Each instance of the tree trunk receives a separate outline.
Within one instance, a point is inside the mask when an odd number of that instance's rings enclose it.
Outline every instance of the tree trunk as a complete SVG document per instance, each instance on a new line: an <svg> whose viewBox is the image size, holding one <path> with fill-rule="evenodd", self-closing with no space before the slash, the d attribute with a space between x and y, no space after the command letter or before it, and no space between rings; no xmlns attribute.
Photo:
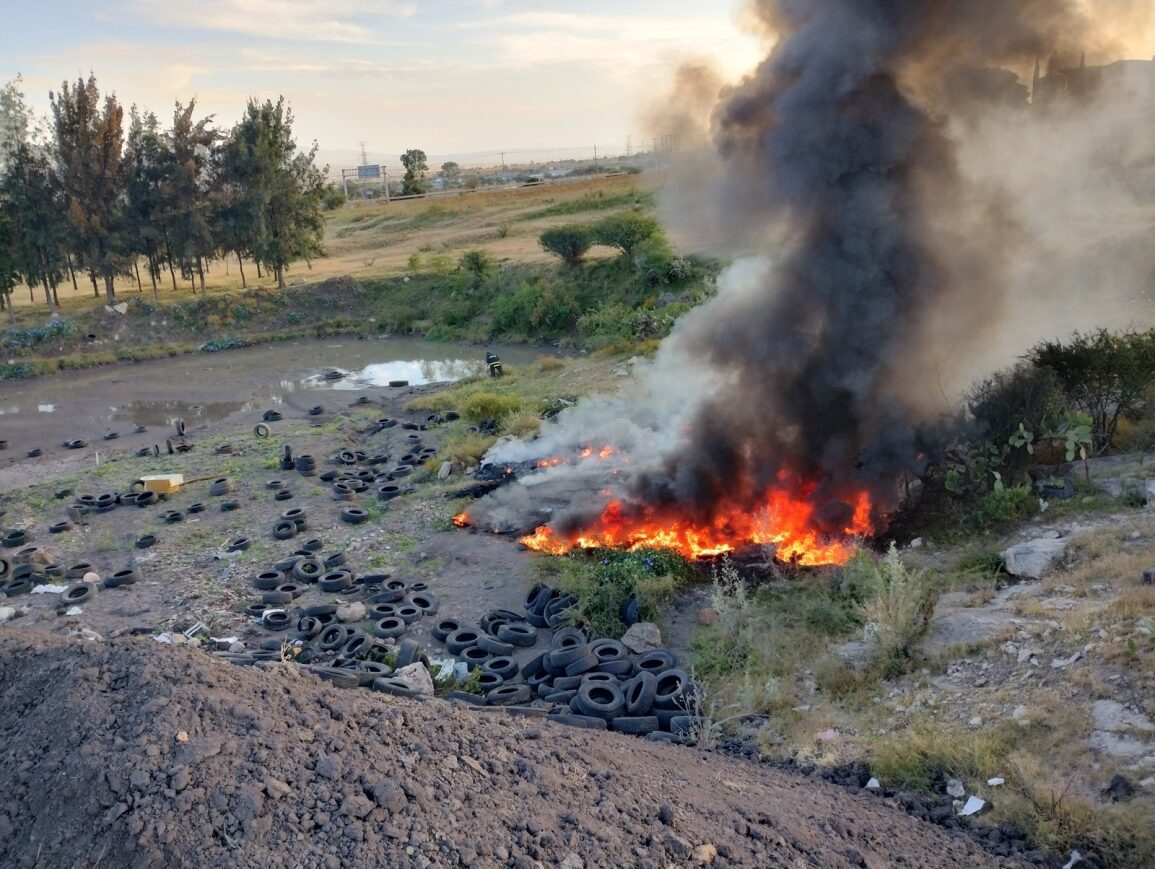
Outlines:
<svg viewBox="0 0 1155 869"><path fill-rule="evenodd" d="M206 296L205 281L205 276L203 264L201 256L199 254L196 259L197 271L199 278L200 288L202 297Z"/></svg>
<svg viewBox="0 0 1155 869"><path fill-rule="evenodd" d="M166 257L172 283L174 293L176 293L178 288L173 265L173 260L168 238L166 231L164 244Z"/></svg>
<svg viewBox="0 0 1155 869"><path fill-rule="evenodd" d="M243 269L243 262L239 250L237 253L238 265L242 282L242 288L247 289L245 275Z"/></svg>
<svg viewBox="0 0 1155 869"><path fill-rule="evenodd" d="M256 265L258 280L262 280L263 278L262 270L260 261L256 259Z"/></svg>
<svg viewBox="0 0 1155 869"><path fill-rule="evenodd" d="M66 258L67 266L72 284L75 292L79 292L77 279L70 252L66 252Z"/></svg>
<svg viewBox="0 0 1155 869"><path fill-rule="evenodd" d="M57 314L56 307L53 299L53 295L47 278L44 278L42 282L45 294L46 301L52 316Z"/></svg>
<svg viewBox="0 0 1155 869"><path fill-rule="evenodd" d="M94 297L98 299L100 298L100 294L98 285L97 276L95 272L90 270L89 275L93 287L94 293Z"/></svg>
<svg viewBox="0 0 1155 869"><path fill-rule="evenodd" d="M105 276L105 287L107 300L110 305L115 304L116 300L113 275L107 274Z"/></svg>
<svg viewBox="0 0 1155 869"><path fill-rule="evenodd" d="M138 259L134 259L134 266L135 278L138 290L138 293L142 294L143 290L141 280L139 273L139 266Z"/></svg>
<svg viewBox="0 0 1155 869"><path fill-rule="evenodd" d="M58 283L54 280L50 284L54 303L58 308L59 304L59 301L57 289L58 289Z"/></svg>
<svg viewBox="0 0 1155 869"><path fill-rule="evenodd" d="M281 266L274 269L274 273L277 283L278 289L285 289L286 285L284 277L284 270Z"/></svg>
<svg viewBox="0 0 1155 869"><path fill-rule="evenodd" d="M8 313L10 323L15 325L14 307L12 303L11 294L9 293L4 294L4 300Z"/></svg>

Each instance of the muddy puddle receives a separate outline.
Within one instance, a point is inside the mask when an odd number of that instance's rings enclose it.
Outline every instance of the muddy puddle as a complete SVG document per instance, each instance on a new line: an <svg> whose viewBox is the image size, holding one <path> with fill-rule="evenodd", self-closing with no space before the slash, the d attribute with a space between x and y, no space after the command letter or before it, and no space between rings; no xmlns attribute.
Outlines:
<svg viewBox="0 0 1155 869"><path fill-rule="evenodd" d="M269 409L303 412L317 404L335 412L363 394L371 397L400 380L416 385L457 380L483 372L486 348L498 353L507 368L530 363L541 351L531 348L434 343L414 339L348 340L299 340L210 354L195 354L172 359L72 372L29 380L0 383L0 440L9 441L0 461L24 460L29 449L63 453L63 441L82 438L96 445L108 436L119 442L151 441L167 436L178 418L190 425L218 422Z"/></svg>

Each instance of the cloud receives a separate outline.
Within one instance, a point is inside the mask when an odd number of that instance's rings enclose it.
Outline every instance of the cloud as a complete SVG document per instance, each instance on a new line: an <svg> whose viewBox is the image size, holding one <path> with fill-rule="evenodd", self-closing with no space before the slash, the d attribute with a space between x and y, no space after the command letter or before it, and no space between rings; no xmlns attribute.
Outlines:
<svg viewBox="0 0 1155 869"><path fill-rule="evenodd" d="M166 26L240 34L268 40L365 44L378 42L374 25L382 19L404 19L417 13L416 3L393 0L202 0L196 3L155 3L150 0L133 0L132 6L135 12L153 23Z"/></svg>

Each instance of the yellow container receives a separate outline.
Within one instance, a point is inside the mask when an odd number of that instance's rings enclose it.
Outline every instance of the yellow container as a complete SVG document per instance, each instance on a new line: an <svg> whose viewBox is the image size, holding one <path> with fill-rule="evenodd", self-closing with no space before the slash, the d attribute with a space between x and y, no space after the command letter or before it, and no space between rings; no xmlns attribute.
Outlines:
<svg viewBox="0 0 1155 869"><path fill-rule="evenodd" d="M137 482L143 486L145 490L159 494L173 493L179 490L184 482L183 474L165 474L163 475L153 475L141 477Z"/></svg>

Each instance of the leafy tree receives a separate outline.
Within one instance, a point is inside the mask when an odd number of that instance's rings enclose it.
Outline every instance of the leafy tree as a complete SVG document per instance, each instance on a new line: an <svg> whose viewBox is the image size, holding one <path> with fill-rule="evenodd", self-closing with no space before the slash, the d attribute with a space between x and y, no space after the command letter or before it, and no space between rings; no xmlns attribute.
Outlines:
<svg viewBox="0 0 1155 869"><path fill-rule="evenodd" d="M124 161L125 207L125 225L130 242L128 247L137 256L145 257L154 295L157 296L157 285L163 264L168 262L175 292L176 280L169 254L171 229L165 201L166 189L165 176L168 164L168 155L156 116L150 112L140 114L134 105L130 112L130 123L126 140Z"/></svg>
<svg viewBox="0 0 1155 869"><path fill-rule="evenodd" d="M545 230L539 237L539 244L546 251L559 257L567 266L574 267L579 265L593 243L593 236L588 226L574 222Z"/></svg>
<svg viewBox="0 0 1155 869"><path fill-rule="evenodd" d="M0 88L0 171L3 171L7 163L7 155L21 144L27 142L31 114L24 100L24 94L21 88L23 79L18 75L15 79Z"/></svg>
<svg viewBox="0 0 1155 869"><path fill-rule="evenodd" d="M591 230L594 243L618 249L623 255L630 256L638 245L662 232L658 221L652 217L631 211L610 215L597 222Z"/></svg>
<svg viewBox="0 0 1155 869"><path fill-rule="evenodd" d="M55 312L58 302L56 290L66 271L65 235L59 230L66 220L61 193L47 155L28 143L22 143L9 153L8 165L0 184L0 206L4 213L10 253L5 259L11 272L20 274L30 288L38 284L43 287L46 301L51 311Z"/></svg>
<svg viewBox="0 0 1155 869"><path fill-rule="evenodd" d="M426 192L425 175L428 169L427 157L424 151L420 149L410 149L401 155L400 160L405 169L402 184L402 195L412 195Z"/></svg>
<svg viewBox="0 0 1155 869"><path fill-rule="evenodd" d="M1074 335L1069 342L1049 341L1038 344L1027 353L1026 358L1036 366L1049 368L1055 372L1072 402L1091 417L1092 452L1097 455L1102 454L1112 441L1120 418L1135 409L1155 380L1155 331L1114 333L1102 328L1094 332Z"/></svg>
<svg viewBox="0 0 1155 869"><path fill-rule="evenodd" d="M172 126L166 136L167 153L166 178L167 210L171 216L173 256L184 278L191 280L195 276L199 278L201 293L205 292L204 261L212 257L215 250L215 240L212 233L210 159L220 135L211 128L212 116L193 121L196 102L194 98L186 107L176 102Z"/></svg>
<svg viewBox="0 0 1155 869"><path fill-rule="evenodd" d="M106 96L102 106L95 76L90 75L87 81L79 79L74 88L64 81L60 94L50 94L53 122L56 169L67 205L67 223L93 283L94 292L98 297L97 278L103 278L107 297L110 303L115 301L114 277L125 272L128 266L120 234L122 216L123 110L113 95Z"/></svg>
<svg viewBox="0 0 1155 869"><path fill-rule="evenodd" d="M458 267L469 274L470 289L476 289L482 284L486 276L492 271L494 263L493 259L489 252L482 249L474 249L462 254L458 262Z"/></svg>
<svg viewBox="0 0 1155 869"><path fill-rule="evenodd" d="M263 264L274 276L280 289L285 286L284 272L294 260L322 255L324 223L321 211L325 192L324 173L315 166L316 142L308 152L299 151L292 135L292 113L281 96L276 103L250 101L245 116L232 130L221 153L220 168L222 195L220 214L225 218L227 237L224 244L239 256L247 248L259 265Z"/></svg>
<svg viewBox="0 0 1155 869"><path fill-rule="evenodd" d="M456 161L447 161L441 165L441 175L447 187L454 187L459 184L461 176L461 167Z"/></svg>

